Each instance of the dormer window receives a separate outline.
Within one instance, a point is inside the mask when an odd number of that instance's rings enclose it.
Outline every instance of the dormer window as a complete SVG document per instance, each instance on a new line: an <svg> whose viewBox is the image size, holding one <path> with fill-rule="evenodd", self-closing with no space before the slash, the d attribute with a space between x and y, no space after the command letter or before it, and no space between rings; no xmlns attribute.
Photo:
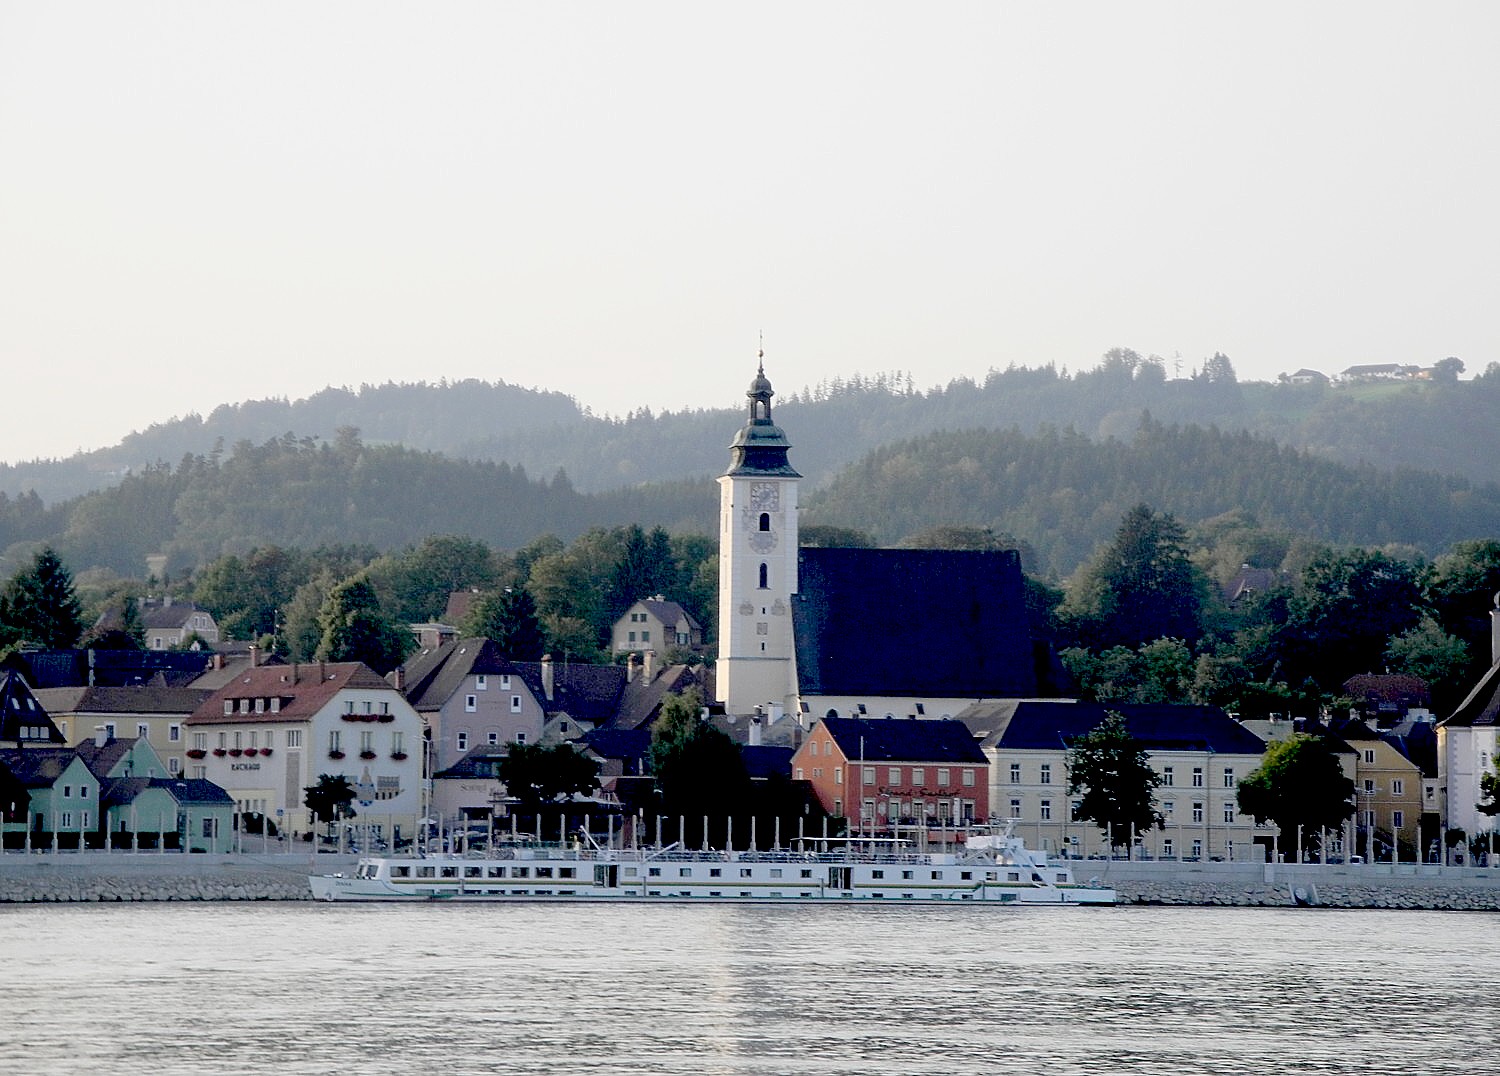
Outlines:
<svg viewBox="0 0 1500 1076"><path fill-rule="evenodd" d="M235 702L231 699L225 699L223 705L223 713L226 717L234 713Z"/></svg>

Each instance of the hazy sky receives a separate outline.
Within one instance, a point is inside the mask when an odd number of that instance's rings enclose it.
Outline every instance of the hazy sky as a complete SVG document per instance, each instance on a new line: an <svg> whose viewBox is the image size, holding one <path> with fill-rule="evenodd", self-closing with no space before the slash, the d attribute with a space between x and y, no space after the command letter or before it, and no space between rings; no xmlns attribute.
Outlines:
<svg viewBox="0 0 1500 1076"><path fill-rule="evenodd" d="M1500 4L1359 4L409 3L0 3L0 356L5 372L0 461L71 453L175 416L249 398L305 396L328 384L478 378L563 390L601 412L740 404L763 329L769 374L781 393L852 372L910 371L921 388L1011 364L1090 366L1117 344L1192 366L1221 349L1246 379L1284 371L1461 356L1473 373L1500 357L1496 318L1500 221Z"/></svg>

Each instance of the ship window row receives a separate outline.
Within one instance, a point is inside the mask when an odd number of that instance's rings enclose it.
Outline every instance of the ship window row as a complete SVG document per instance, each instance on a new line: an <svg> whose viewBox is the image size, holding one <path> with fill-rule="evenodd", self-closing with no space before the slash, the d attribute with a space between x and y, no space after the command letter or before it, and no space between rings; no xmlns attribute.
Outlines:
<svg viewBox="0 0 1500 1076"><path fill-rule="evenodd" d="M469 865L463 867L462 874L463 878L516 879L534 878L571 880L577 878L577 868L571 867L483 866ZM392 876L396 878L459 878L459 869L457 865L448 866L418 865L414 868L409 865L393 865Z"/></svg>

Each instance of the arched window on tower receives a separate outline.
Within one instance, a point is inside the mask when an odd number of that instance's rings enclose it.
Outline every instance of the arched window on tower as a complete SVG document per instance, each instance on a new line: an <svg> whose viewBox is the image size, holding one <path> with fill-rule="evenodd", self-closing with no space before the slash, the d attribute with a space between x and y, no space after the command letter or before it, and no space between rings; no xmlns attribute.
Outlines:
<svg viewBox="0 0 1500 1076"><path fill-rule="evenodd" d="M762 512L759 517L759 531L766 532L770 531L770 514Z"/></svg>
<svg viewBox="0 0 1500 1076"><path fill-rule="evenodd" d="M764 562L759 565L759 589L768 589L768 565Z"/></svg>

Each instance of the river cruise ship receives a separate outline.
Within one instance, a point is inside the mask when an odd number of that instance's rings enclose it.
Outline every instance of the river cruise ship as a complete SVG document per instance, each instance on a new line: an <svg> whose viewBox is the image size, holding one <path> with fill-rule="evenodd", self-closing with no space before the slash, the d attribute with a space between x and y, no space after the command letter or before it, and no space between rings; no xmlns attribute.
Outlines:
<svg viewBox="0 0 1500 1076"><path fill-rule="evenodd" d="M1095 880L1079 884L1066 863L1053 863L1006 830L971 834L958 852L919 852L906 842L866 838L805 839L786 851L695 851L676 846L641 848L578 843L566 844L519 843L480 853L362 858L354 874L315 875L309 878L314 898L331 901L439 901L484 902L561 901L727 902L966 901L1002 905L1114 905L1115 891Z"/></svg>

